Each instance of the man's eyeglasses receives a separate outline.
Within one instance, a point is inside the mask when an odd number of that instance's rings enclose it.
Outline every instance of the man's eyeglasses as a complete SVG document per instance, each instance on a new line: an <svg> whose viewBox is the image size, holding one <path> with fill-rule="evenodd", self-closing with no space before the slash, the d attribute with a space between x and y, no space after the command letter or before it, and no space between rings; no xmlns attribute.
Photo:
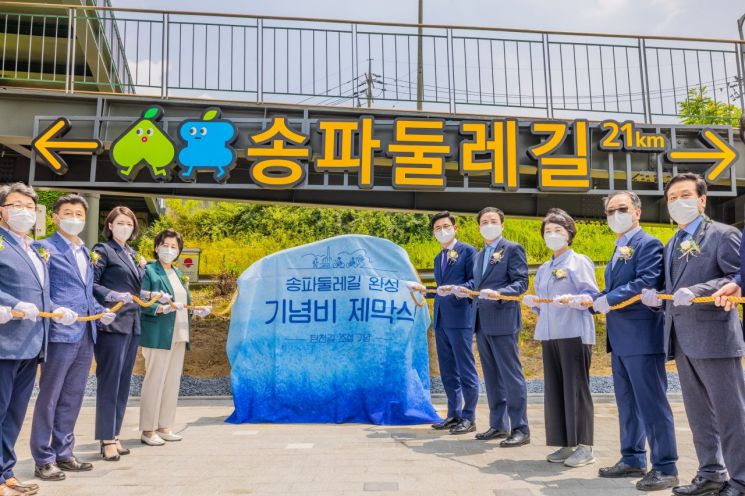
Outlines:
<svg viewBox="0 0 745 496"><path fill-rule="evenodd" d="M434 228L434 232L440 232L443 230L449 230L453 229L454 226L453 225L449 225L445 224L447 225L440 225Z"/></svg>
<svg viewBox="0 0 745 496"><path fill-rule="evenodd" d="M606 216L610 216L617 212L622 213L628 213L629 209L628 207L618 207L620 208L606 210Z"/></svg>
<svg viewBox="0 0 745 496"><path fill-rule="evenodd" d="M36 210L36 204L32 203L8 203L1 206L5 207L10 208L18 210L23 209L34 211Z"/></svg>

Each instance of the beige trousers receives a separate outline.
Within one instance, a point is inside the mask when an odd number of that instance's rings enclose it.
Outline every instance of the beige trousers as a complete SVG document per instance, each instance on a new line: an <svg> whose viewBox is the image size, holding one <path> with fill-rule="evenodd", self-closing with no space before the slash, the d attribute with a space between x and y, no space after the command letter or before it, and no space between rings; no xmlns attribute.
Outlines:
<svg viewBox="0 0 745 496"><path fill-rule="evenodd" d="M174 424L177 404L186 346L185 342L172 343L171 350L148 348L142 348L146 370L141 392L140 411L140 431L154 431L161 428L172 428Z"/></svg>

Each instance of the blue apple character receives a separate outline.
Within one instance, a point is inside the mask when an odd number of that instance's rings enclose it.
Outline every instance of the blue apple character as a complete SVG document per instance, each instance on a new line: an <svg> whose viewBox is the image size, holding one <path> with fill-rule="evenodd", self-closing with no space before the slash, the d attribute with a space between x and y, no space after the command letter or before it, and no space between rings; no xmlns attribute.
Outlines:
<svg viewBox="0 0 745 496"><path fill-rule="evenodd" d="M180 178L185 181L193 181L197 172L213 172L215 182L225 182L229 177L230 172L236 165L237 153L231 145L236 140L238 133L234 124L230 121L221 119L221 112L219 108L210 107L202 115L201 120L191 120L183 121L179 126L178 132L185 145L178 153L178 162L181 167Z"/></svg>

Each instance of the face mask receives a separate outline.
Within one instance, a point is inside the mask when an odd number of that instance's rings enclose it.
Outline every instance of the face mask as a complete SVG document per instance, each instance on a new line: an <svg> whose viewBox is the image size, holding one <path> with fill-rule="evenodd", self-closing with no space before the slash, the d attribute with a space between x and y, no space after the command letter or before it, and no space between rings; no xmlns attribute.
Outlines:
<svg viewBox="0 0 745 496"><path fill-rule="evenodd" d="M630 213L624 213L616 211L611 215L607 217L607 221L609 226L612 231L618 234L624 233L630 229L633 224L633 219Z"/></svg>
<svg viewBox="0 0 745 496"><path fill-rule="evenodd" d="M668 204L668 210L671 218L678 224L686 225L696 219L700 214L698 207L698 199L692 199L679 199Z"/></svg>
<svg viewBox="0 0 745 496"><path fill-rule="evenodd" d="M501 236L502 230L502 226L497 224L487 224L480 226L480 232L483 238L488 241L493 241Z"/></svg>
<svg viewBox="0 0 745 496"><path fill-rule="evenodd" d="M178 250L173 249L165 247L160 247L158 251L159 260L164 263L169 264L173 262L178 256Z"/></svg>
<svg viewBox="0 0 745 496"><path fill-rule="evenodd" d="M81 219L73 218L65 218L59 220L59 228L66 233L71 235L76 236L81 233L85 226L85 221Z"/></svg>
<svg viewBox="0 0 745 496"><path fill-rule="evenodd" d="M440 231L436 231L434 235L438 242L443 243L449 243L453 239L455 235L455 231L452 229L444 229Z"/></svg>
<svg viewBox="0 0 745 496"><path fill-rule="evenodd" d="M559 233L545 233L544 236L544 240L548 248L553 251L557 251L567 246L568 242L567 238L563 234Z"/></svg>
<svg viewBox="0 0 745 496"><path fill-rule="evenodd" d="M25 209L7 209L8 217L6 221L11 228L16 231L26 233L32 229L36 222L36 213Z"/></svg>
<svg viewBox="0 0 745 496"><path fill-rule="evenodd" d="M131 236L133 231L133 227L124 225L114 225L113 230L112 228L112 233L115 239L119 241L125 242L129 240Z"/></svg>

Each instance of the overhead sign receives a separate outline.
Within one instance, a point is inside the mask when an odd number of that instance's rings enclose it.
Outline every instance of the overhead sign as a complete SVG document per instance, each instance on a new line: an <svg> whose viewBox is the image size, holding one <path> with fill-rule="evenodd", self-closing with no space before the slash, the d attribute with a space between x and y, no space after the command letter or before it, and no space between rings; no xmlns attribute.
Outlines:
<svg viewBox="0 0 745 496"><path fill-rule="evenodd" d="M461 177L488 176L490 189L518 192L521 188L521 166L527 160L534 165L538 191L584 192L592 189L592 149L607 155L616 152L656 154L673 164L709 165L702 174L711 184L727 176L739 155L721 134L709 127L699 130L703 147L677 149L665 133L646 131L631 121L602 121L598 127L581 118L573 121L535 120L526 124L510 118L481 121L465 120L458 122L458 143L447 138L445 128L454 122L441 119L397 117L383 137L372 116L342 119L318 118L310 129L296 128L286 116L274 116L260 129L247 129L239 123L223 118L220 108L211 107L194 116L167 127L163 125L164 111L157 105L145 109L111 144L108 156L122 181L133 182L146 173L152 180L165 183L194 182L200 174L209 174L215 183L226 184L240 159L248 164L249 180L259 188L285 190L300 187L307 178L310 168L319 173L355 173L357 180L354 187L365 190L376 189L375 170L383 160L390 166L391 186L398 190L447 191L446 162L456 160ZM55 174L64 176L69 169L58 153L101 153L104 145L97 139L69 140L61 139L71 128L68 119L60 118L34 138L33 148ZM592 139L599 129L602 135L599 141Z"/></svg>

